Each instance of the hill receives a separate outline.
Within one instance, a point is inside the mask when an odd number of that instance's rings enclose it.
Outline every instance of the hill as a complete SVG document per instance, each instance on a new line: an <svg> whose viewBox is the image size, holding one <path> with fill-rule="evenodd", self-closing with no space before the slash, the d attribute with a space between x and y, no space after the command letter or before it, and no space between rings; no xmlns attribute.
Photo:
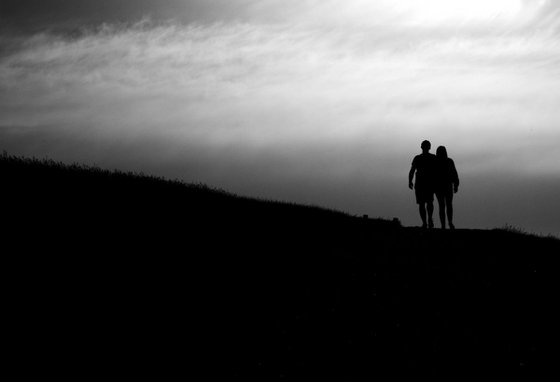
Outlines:
<svg viewBox="0 0 560 382"><path fill-rule="evenodd" d="M558 322L554 304L560 282L551 271L558 268L560 241L503 230L426 231L383 220L358 218L338 211L241 197L219 190L146 176L4 155L0 160L3 208L2 216L3 250L8 283L6 305L12 361L22 376L38 372L59 377L144 376L164 378L179 374L197 380L214 379L217 373L230 380L370 380L376 377L439 377L450 379L481 376L512 377L542 375L557 362L547 343Z"/></svg>

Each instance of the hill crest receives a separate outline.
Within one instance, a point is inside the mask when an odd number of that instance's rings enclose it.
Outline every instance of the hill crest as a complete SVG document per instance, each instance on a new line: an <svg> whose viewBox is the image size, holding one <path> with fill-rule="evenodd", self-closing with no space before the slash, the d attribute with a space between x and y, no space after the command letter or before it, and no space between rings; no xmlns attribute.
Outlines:
<svg viewBox="0 0 560 382"><path fill-rule="evenodd" d="M312 379L361 380L384 376L412 378L457 375L475 377L482 374L499 377L540 376L557 361L541 343L559 322L551 307L560 284L551 270L559 267L560 241L504 230L466 230L446 231L406 228L389 221L361 218L319 208L241 198L219 190L130 174L5 156L0 159L0 174L4 204L2 226L10 289L6 310L14 337L7 340L12 352L46 370L114 375L114 368L123 373L158 377L201 372L207 377L218 373L230 380Z"/></svg>

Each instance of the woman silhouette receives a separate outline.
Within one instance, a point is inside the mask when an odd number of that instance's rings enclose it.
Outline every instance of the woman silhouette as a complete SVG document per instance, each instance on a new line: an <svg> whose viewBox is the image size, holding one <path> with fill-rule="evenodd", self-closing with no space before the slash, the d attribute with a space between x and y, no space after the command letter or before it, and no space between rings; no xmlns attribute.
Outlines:
<svg viewBox="0 0 560 382"><path fill-rule="evenodd" d="M454 229L453 220L453 207L452 203L453 199L453 194L458 192L459 180L457 171L453 160L448 157L446 148L443 146L439 146L436 151L436 163L435 186L435 191L439 207L439 213L442 229L446 228L445 216L447 211L447 217L450 229Z"/></svg>

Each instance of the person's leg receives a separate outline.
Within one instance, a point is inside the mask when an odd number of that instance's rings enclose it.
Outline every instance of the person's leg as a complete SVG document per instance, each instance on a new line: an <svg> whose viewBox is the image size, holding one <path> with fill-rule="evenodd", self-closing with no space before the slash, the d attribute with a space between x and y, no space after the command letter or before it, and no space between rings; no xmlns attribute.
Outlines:
<svg viewBox="0 0 560 382"><path fill-rule="evenodd" d="M425 203L419 203L419 210L423 225L424 229L427 226L426 221L426 212Z"/></svg>
<svg viewBox="0 0 560 382"><path fill-rule="evenodd" d="M445 215L446 217L445 208L445 199L443 195L439 193L436 196L438 201L439 215L441 224L441 228L444 229L446 228L446 224Z"/></svg>
<svg viewBox="0 0 560 382"><path fill-rule="evenodd" d="M446 199L447 217L449 224L450 228L452 229L454 228L453 219L453 207L452 203L453 199L453 191L451 190L447 196Z"/></svg>
<svg viewBox="0 0 560 382"><path fill-rule="evenodd" d="M433 200L427 202L428 221L429 228L433 228L434 227L433 218L433 213L434 209Z"/></svg>

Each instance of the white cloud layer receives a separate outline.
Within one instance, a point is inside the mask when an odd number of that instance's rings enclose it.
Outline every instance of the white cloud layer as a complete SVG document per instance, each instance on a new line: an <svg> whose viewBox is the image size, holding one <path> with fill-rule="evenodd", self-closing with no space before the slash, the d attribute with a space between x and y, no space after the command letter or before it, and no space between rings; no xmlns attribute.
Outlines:
<svg viewBox="0 0 560 382"><path fill-rule="evenodd" d="M545 1L538 0L434 1L420 9L415 1L300 1L294 2L247 2L254 21L243 23L191 24L155 24L146 22L127 27L106 27L75 38L45 34L32 36L14 52L0 59L0 129L5 148L28 154L44 155L118 166L128 166L201 181L252 194L317 203L373 215L400 216L409 224L416 218L406 190L394 191L405 185L408 166L422 139L446 145L471 191L499 195L500 181L493 187L480 181L494 176L526 182L533 178L558 180L560 125L560 47L558 13ZM470 224L485 224L471 215ZM533 226L553 228L546 221Z"/></svg>

